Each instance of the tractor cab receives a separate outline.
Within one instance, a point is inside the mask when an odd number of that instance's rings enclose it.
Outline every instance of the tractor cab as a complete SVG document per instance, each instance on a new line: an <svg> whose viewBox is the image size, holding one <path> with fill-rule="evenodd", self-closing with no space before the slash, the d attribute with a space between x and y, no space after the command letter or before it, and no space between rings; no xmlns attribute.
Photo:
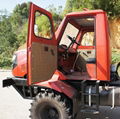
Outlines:
<svg viewBox="0 0 120 119"><path fill-rule="evenodd" d="M107 21L105 12L101 10L95 10L93 11L87 11L71 13L67 15L66 16L62 22L60 26L56 32L56 34L58 42L58 69L66 75L67 79L72 80L103 80L107 81L110 80L110 72L109 68L110 66L110 62L109 47L109 38L107 28ZM101 23L106 25L104 26L99 25L101 24ZM101 34L103 34L107 37L102 37L104 36Z"/></svg>
<svg viewBox="0 0 120 119"><path fill-rule="evenodd" d="M67 23L63 33L60 40L58 48L58 68L70 79L78 79L76 80L83 79L81 80L85 79L87 80L96 78L96 56L95 31L94 32L95 26L95 18L91 16L89 16L74 18L74 16L72 16Z"/></svg>
<svg viewBox="0 0 120 119"><path fill-rule="evenodd" d="M29 28L27 44L27 63L28 70L27 68L28 74L28 83L29 85L35 83L48 80L53 76L56 70L58 70L63 73L66 77L66 80L98 80L109 81L110 79L110 65L109 44L109 40L107 24L107 17L105 12L101 10L86 11L67 14L59 26L56 32L54 31L54 27L51 13L33 4L31 4L30 14L29 21ZM45 21L43 20L47 21L47 29L44 29L44 27L42 21ZM100 24L105 24L103 25Z"/></svg>

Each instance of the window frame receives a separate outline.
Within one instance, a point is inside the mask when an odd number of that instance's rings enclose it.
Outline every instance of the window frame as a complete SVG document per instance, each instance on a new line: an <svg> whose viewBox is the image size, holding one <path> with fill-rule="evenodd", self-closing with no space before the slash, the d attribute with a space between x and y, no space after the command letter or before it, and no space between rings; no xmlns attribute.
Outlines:
<svg viewBox="0 0 120 119"><path fill-rule="evenodd" d="M94 43L95 41L94 42L95 39L95 31L84 31L81 38L80 46L88 47L95 46L96 46L96 43ZM82 45L83 38L86 33L89 33L92 32L94 33L93 36L93 45Z"/></svg>
<svg viewBox="0 0 120 119"><path fill-rule="evenodd" d="M44 13L39 11L40 10L36 10L34 13L34 26L35 24L36 19L35 16L36 12L38 12L46 16L49 20L51 28L50 27L51 31L51 38L47 38L39 36L36 35L35 32L33 32L34 36L38 38L41 38L47 40L52 40L52 39L54 35L53 36L54 32L53 27L50 17ZM33 29L33 31L34 31L34 30Z"/></svg>
<svg viewBox="0 0 120 119"><path fill-rule="evenodd" d="M79 34L79 29L70 22L66 22L68 23L66 24L63 32L60 39L59 44L60 46L61 44L60 43L62 39L66 29L68 24L72 25L74 27L78 30L78 32L75 38L75 40L76 40ZM73 47L75 45L73 44L71 47ZM69 35L69 34L68 33L68 35ZM65 43L65 45L66 45L66 44Z"/></svg>

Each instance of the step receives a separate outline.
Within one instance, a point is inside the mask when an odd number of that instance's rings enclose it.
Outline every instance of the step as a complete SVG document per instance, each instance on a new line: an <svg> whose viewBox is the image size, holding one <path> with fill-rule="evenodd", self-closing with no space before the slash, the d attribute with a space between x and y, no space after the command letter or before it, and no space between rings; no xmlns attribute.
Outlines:
<svg viewBox="0 0 120 119"><path fill-rule="evenodd" d="M87 96L91 95L92 96L99 96L99 94L94 93L88 94L90 93L84 93L81 95Z"/></svg>
<svg viewBox="0 0 120 119"><path fill-rule="evenodd" d="M81 109L80 112L83 113L88 114L92 114L96 115L100 113L98 110L92 109Z"/></svg>

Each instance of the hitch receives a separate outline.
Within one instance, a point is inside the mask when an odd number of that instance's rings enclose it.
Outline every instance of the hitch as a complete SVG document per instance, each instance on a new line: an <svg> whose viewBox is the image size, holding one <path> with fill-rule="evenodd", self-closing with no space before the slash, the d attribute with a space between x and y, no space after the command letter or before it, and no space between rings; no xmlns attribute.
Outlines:
<svg viewBox="0 0 120 119"><path fill-rule="evenodd" d="M3 87L7 87L12 85L16 85L20 86L21 84L21 86L25 85L23 86L27 85L27 79L23 78L9 77L6 79L4 79L2 85L3 83Z"/></svg>

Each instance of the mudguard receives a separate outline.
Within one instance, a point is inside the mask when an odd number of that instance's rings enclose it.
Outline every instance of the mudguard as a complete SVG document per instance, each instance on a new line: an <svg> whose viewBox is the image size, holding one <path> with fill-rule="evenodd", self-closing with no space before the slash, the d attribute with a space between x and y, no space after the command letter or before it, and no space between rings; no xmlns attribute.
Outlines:
<svg viewBox="0 0 120 119"><path fill-rule="evenodd" d="M73 98L77 95L77 90L71 86L61 80L66 80L66 78L60 71L56 70L54 74L50 80L42 82L36 84L34 85L42 86L53 89L54 90L64 94L70 98L72 99Z"/></svg>

